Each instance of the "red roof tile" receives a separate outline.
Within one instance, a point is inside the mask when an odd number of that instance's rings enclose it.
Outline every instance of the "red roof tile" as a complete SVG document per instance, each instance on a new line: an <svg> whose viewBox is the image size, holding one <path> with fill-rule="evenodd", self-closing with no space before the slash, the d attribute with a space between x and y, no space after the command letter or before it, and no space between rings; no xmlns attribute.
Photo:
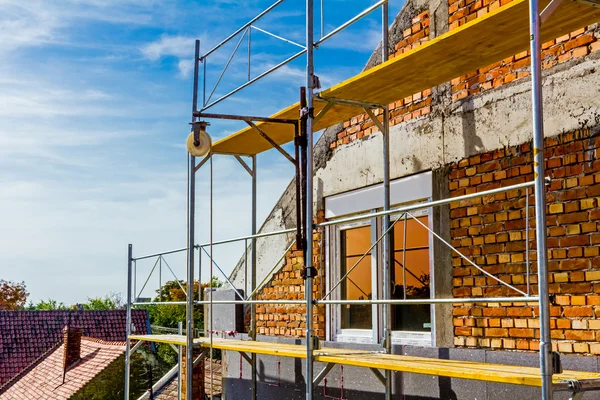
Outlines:
<svg viewBox="0 0 600 400"><path fill-rule="evenodd" d="M63 384L63 365L64 345L61 345L10 386L2 395L2 400L31 400L48 399L57 400L68 399L87 384L100 372L125 352L125 344L106 343L102 341L83 338L81 344L81 360L68 370Z"/></svg>
<svg viewBox="0 0 600 400"><path fill-rule="evenodd" d="M85 336L108 341L125 341L126 310L112 310L105 311L0 311L0 393L3 386L34 363L43 355L62 342L63 336L62 330L69 321L72 327L83 327ZM145 310L135 310L131 313L135 333L148 333L147 314Z"/></svg>

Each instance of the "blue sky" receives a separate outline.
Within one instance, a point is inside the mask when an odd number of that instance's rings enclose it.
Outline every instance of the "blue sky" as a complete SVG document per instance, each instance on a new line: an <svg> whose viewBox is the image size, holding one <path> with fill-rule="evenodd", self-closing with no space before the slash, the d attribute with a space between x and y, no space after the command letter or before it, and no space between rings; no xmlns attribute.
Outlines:
<svg viewBox="0 0 600 400"><path fill-rule="evenodd" d="M0 0L0 279L25 281L34 302L51 297L69 304L114 292L125 293L127 243L133 243L135 255L186 246L186 153L184 145L189 129L191 107L194 40L200 38L204 52L271 4L272 0L212 0L194 1L172 0ZM380 14L376 12L324 45L316 52L317 72L325 88L359 72L380 39ZM215 240L250 233L250 179L234 159L220 156L214 160L215 182ZM216 112L267 116L298 100L298 87L303 84L304 56L210 110ZM272 150L259 156L259 222L263 221L294 174L290 163ZM304 1L287 0L256 26L298 42L304 42ZM297 51L296 47L253 30L251 76L255 76ZM376 2L372 0L355 1L325 0L326 32ZM247 45L245 40L212 98L216 98L247 79ZM198 176L198 243L208 240L206 168ZM235 44L235 40L208 58L207 86L215 83ZM215 260L228 272L242 252L238 244L216 249ZM238 122L214 122L209 131L216 140L243 127ZM166 259L178 277L185 279L184 257L172 256ZM153 264L139 262L139 289ZM159 280L156 273L144 294L151 295ZM391 1L390 16L396 15L403 2Z"/></svg>

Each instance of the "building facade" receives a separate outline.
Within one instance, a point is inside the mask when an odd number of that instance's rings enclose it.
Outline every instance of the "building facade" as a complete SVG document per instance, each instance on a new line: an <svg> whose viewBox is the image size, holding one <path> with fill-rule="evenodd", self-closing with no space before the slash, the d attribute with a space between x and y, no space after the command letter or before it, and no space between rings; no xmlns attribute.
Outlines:
<svg viewBox="0 0 600 400"><path fill-rule="evenodd" d="M596 23L550 41L542 45L546 169L549 182L546 193L553 349L563 354L589 357L562 357L565 367L597 371L600 351L600 68L600 29ZM533 180L530 63L529 53L525 51L390 104L390 162L392 207L480 192ZM445 298L510 296L517 293L499 282L507 283L525 293L537 294L533 190L520 189L393 217L393 298ZM537 305L510 303L392 306L393 340L395 353L537 366L539 319ZM315 147L315 208L318 222L382 209L383 171L382 134L365 113L324 131ZM313 260L320 274L314 281L315 299L330 293L332 298L371 299L382 298L380 249L377 240L382 232L380 217L358 223L315 229ZM390 57L397 56L510 2L503 0L455 0L441 1L413 0L406 3L390 29ZM330 346L376 348L381 339L381 306L318 306L314 315L316 334ZM523 398L536 397L538 390L397 373L394 392L415 399L509 398L511 391ZM295 343L305 335L304 306L257 306L257 329L261 339ZM290 398L302 398L303 372L300 360L264 358L260 389L267 398L279 396L284 389ZM317 391L325 398L377 398L383 394L378 380L359 369L335 369ZM293 248L257 299L304 299L302 252ZM294 227L294 186L292 182L261 228L265 232ZM250 372L236 354L228 355L223 390L239 399L248 393L246 379ZM293 236L258 239L258 281L262 281L273 261L292 243ZM243 287L243 262L231 275L234 285ZM366 69L380 63L380 49L375 51ZM349 271L348 278L336 288L334 284ZM493 276L487 276L468 259Z"/></svg>

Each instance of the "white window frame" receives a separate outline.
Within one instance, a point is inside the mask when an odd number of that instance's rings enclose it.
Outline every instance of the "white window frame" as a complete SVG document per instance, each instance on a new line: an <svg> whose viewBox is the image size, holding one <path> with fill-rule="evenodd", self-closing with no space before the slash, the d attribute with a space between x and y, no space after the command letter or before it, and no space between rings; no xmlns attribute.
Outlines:
<svg viewBox="0 0 600 400"><path fill-rule="evenodd" d="M403 345L421 346L425 347L434 345L434 336L435 318L433 305L430 305L431 323L431 329L429 332L415 331L391 331L392 344ZM434 292L433 255L433 236L430 231L428 234L429 252L430 289L430 298L433 298ZM433 212L432 208L425 208L427 209L417 210L410 213L416 217L428 215L428 228L433 231ZM401 217L401 215L396 214L391 217L392 222ZM426 201L432 201L429 197Z"/></svg>
<svg viewBox="0 0 600 400"><path fill-rule="evenodd" d="M335 342L362 343L378 343L377 333L379 330L379 317L376 305L372 305L372 329L342 329L341 326L342 305L336 305L328 308L330 312L328 320L330 325L328 331L331 332L331 336ZM330 230L334 232L332 236L332 244L331 249L335 252L334 256L336 268L333 268L328 276L332 278L332 285L338 282L342 278L341 267L341 255L340 250L341 232L353 228L371 226L371 244L376 240L379 229L379 224L377 218L370 219L347 224L333 226ZM379 288L379 273L376 269L378 257L378 245L371 250L371 281L372 299L378 298ZM341 298L341 283L332 294L337 299Z"/></svg>
<svg viewBox="0 0 600 400"><path fill-rule="evenodd" d="M383 186L379 184L332 196L325 199L325 218L333 219L354 214L360 214L382 208L383 194ZM381 323L383 316L381 312L382 307L373 306L373 330L341 329L341 305L326 306L326 340L332 341L356 343L377 343L382 336ZM341 278L339 245L340 239L340 231L353 227L371 224L371 243L375 242L382 232L381 225L381 217L370 219L366 222L333 226L326 230L325 234L326 244L326 258L325 262L326 274L326 286L328 291ZM430 201L432 197L432 172L428 171L423 173L404 178L396 179L390 183L390 200L396 207L400 204ZM431 332L392 331L392 343L423 346L435 346L435 322L434 307L431 305ZM373 248L371 257L373 294L372 299L379 298L382 293L380 247L381 243ZM433 252L433 236L430 232L429 237L431 297L434 295ZM416 216L426 213L430 216L428 220L429 228L433 226L432 209L428 208L411 213ZM331 299L339 299L341 289L337 288L332 295Z"/></svg>

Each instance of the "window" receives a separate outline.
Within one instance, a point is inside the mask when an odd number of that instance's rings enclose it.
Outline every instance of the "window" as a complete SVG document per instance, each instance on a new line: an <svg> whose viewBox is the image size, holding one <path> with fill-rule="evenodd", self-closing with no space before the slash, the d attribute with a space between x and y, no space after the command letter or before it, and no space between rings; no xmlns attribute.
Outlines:
<svg viewBox="0 0 600 400"><path fill-rule="evenodd" d="M372 252L368 251L371 245L371 227L369 226L341 230L340 246L341 262L341 276L348 275L341 284L341 298L352 300L359 300L372 299L372 267L371 258ZM372 329L372 309L370 305L346 305L341 307L341 329Z"/></svg>
<svg viewBox="0 0 600 400"><path fill-rule="evenodd" d="M392 290L391 298L396 299L418 299L431 298L430 288L431 276L430 250L431 234L424 226L429 226L429 216L421 211L421 215L412 213L416 219L409 217L403 218L396 222L393 228L393 260L394 266L391 270ZM392 330L395 331L392 336L394 342L409 344L430 344L431 320L432 313L430 304L420 304L418 305L392 305Z"/></svg>
<svg viewBox="0 0 600 400"><path fill-rule="evenodd" d="M378 217L345 226L332 226L327 233L328 256L327 261L329 289L340 282L332 293L332 298L353 300L376 299L382 298L383 287L381 279L382 271L381 244L378 240L382 234L382 218ZM396 221L392 231L393 267L391 265L392 299L430 298L432 247L432 234L423 226L430 227L429 209L411 212L416 219L402 215L391 216L392 222ZM327 310L328 331L326 339L344 342L377 343L381 336L382 307L377 305L354 305L330 305ZM432 306L422 305L391 305L392 319L392 339L395 344L432 345ZM340 216L381 210L380 204L381 186L375 186L326 198L326 217L334 219ZM431 200L431 173L426 173L392 182L391 201L396 206ZM411 198L409 188L418 196L427 196Z"/></svg>

